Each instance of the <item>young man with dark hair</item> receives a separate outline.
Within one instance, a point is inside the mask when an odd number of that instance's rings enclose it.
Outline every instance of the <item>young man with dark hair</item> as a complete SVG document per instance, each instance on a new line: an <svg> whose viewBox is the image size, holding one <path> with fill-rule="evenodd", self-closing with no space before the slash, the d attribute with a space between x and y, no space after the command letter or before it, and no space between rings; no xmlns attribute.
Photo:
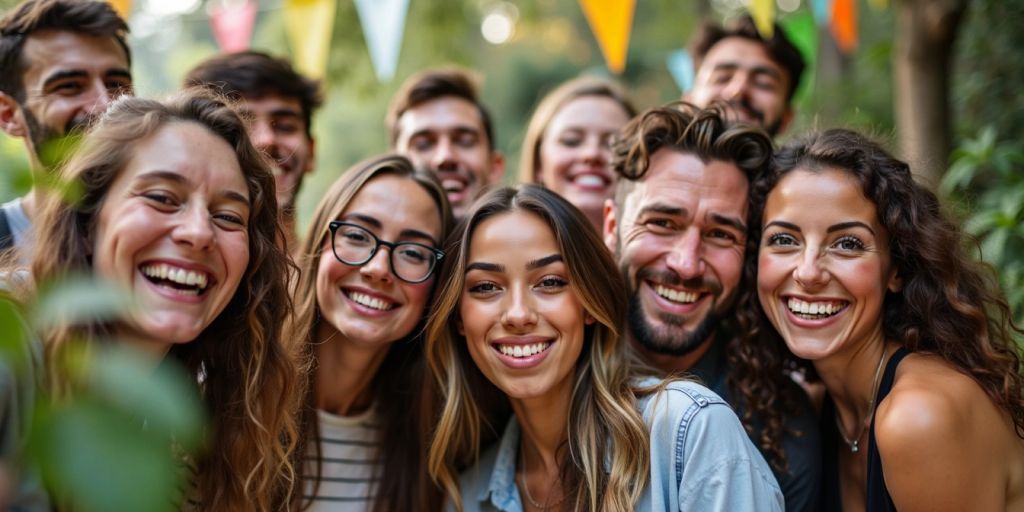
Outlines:
<svg viewBox="0 0 1024 512"><path fill-rule="evenodd" d="M797 48L788 39L780 26L775 23L773 37L764 39L749 16L744 16L727 28L714 24L706 24L699 29L689 45L696 72L694 87L683 98L703 108L715 101L725 101L738 120L759 125L773 136L781 134L789 125L794 115L791 103L805 67L804 59Z"/></svg>
<svg viewBox="0 0 1024 512"><path fill-rule="evenodd" d="M0 19L0 128L9 135L23 139L30 158L35 184L26 196L3 205L0 217L0 248L15 246L24 254L30 245L32 220L39 200L39 175L55 165L63 156L64 147L55 142L85 128L119 96L133 91L130 70L130 52L125 39L129 27L107 2L85 0L25 0Z"/></svg>
<svg viewBox="0 0 1024 512"><path fill-rule="evenodd" d="M816 417L808 397L783 368L752 356L739 335L746 327L736 311L747 291L742 280L745 253L757 245L747 241L748 192L752 178L769 164L773 145L762 129L731 123L718 108L704 110L689 104L672 104L644 112L623 128L622 137L615 145L613 168L618 177L614 199L605 202L604 241L615 256L629 288L630 296L625 336L648 363L667 374L684 372L694 376L733 406L755 444L770 463L784 495L787 511L814 510L820 479L820 439Z"/></svg>
<svg viewBox="0 0 1024 512"><path fill-rule="evenodd" d="M481 191L501 180L504 170L504 158L501 152L496 150L492 125L488 112L478 98L477 88L468 72L455 68L441 68L423 71L410 77L394 96L389 107L386 120L392 149L406 156L418 167L428 168L436 173L444 186L456 217L460 218Z"/></svg>
<svg viewBox="0 0 1024 512"><path fill-rule="evenodd" d="M305 175L315 168L315 140L311 133L312 114L322 105L323 99L320 83L297 73L287 60L256 51L245 51L213 57L197 65L185 77L183 86L204 86L223 93L239 101L243 116L249 120L249 132L255 146L266 153L271 160L276 180L279 211L289 248L296 247L295 202Z"/></svg>

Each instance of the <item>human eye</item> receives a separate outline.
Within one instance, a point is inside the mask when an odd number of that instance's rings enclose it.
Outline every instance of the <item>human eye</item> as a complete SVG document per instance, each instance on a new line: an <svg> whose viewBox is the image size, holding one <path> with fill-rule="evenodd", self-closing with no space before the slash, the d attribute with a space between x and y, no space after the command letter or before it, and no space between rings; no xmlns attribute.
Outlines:
<svg viewBox="0 0 1024 512"><path fill-rule="evenodd" d="M83 84L77 80L65 80L54 84L50 91L65 96L72 96L81 93L84 89Z"/></svg>
<svg viewBox="0 0 1024 512"><path fill-rule="evenodd" d="M583 136L579 133L575 131L563 133L557 140L561 146L573 148L580 146L583 142Z"/></svg>
<svg viewBox="0 0 1024 512"><path fill-rule="evenodd" d="M479 281L469 286L468 289L469 293L477 296L490 295L499 291L497 284L491 281Z"/></svg>
<svg viewBox="0 0 1024 512"><path fill-rule="evenodd" d="M428 151L432 149L434 145L434 140L432 137L425 135L419 135L412 138L410 142L410 147L415 151L420 152L424 152Z"/></svg>
<svg viewBox="0 0 1024 512"><path fill-rule="evenodd" d="M797 242L796 238L789 234L785 233L774 233L766 236L764 245L768 247L774 247L785 248L797 246Z"/></svg>
<svg viewBox="0 0 1024 512"><path fill-rule="evenodd" d="M279 119L271 121L271 128L277 133L287 135L297 133L300 129L300 124L297 120L287 119Z"/></svg>
<svg viewBox="0 0 1024 512"><path fill-rule="evenodd" d="M728 83L731 79L733 75L733 72L729 70L720 70L712 73L711 78L711 83L717 85L724 85Z"/></svg>
<svg viewBox="0 0 1024 512"><path fill-rule="evenodd" d="M361 228L353 226L343 226L338 233L343 240L351 245L368 245L371 241L371 236L367 231Z"/></svg>
<svg viewBox="0 0 1024 512"><path fill-rule="evenodd" d="M552 292L561 290L568 286L569 282L568 280L560 276L554 275L544 276L538 283L537 287L544 291Z"/></svg>
<svg viewBox="0 0 1024 512"><path fill-rule="evenodd" d="M860 239L852 235L845 235L836 240L831 246L841 251L846 251L851 252L864 250L866 246Z"/></svg>
<svg viewBox="0 0 1024 512"><path fill-rule="evenodd" d="M755 75L753 82L754 87L763 90L770 91L774 91L778 88L779 82L775 77L765 73L759 73Z"/></svg>
<svg viewBox="0 0 1024 512"><path fill-rule="evenodd" d="M120 96L126 94L130 94L132 91L132 83L130 80L122 79L110 79L105 82L105 86L112 96Z"/></svg>
<svg viewBox="0 0 1024 512"><path fill-rule="evenodd" d="M173 207L178 205L179 203L173 195L167 192L158 190L143 192L141 196L145 198L149 203L163 207Z"/></svg>
<svg viewBox="0 0 1024 512"><path fill-rule="evenodd" d="M230 211L224 211L213 214L215 220L223 226L229 229L245 228L245 221L242 216Z"/></svg>
<svg viewBox="0 0 1024 512"><path fill-rule="evenodd" d="M652 233L666 235L671 234L678 230L677 224L672 219L656 217L658 218L652 218L646 219L643 223L646 228Z"/></svg>
<svg viewBox="0 0 1024 512"><path fill-rule="evenodd" d="M430 258L431 252L425 247L420 246L417 244L399 244L396 248L396 253L403 259L414 264L421 264L427 262Z"/></svg>
<svg viewBox="0 0 1024 512"><path fill-rule="evenodd" d="M479 140L478 136L475 132L469 131L460 131L456 136L454 141L455 145L465 148L471 148L476 146Z"/></svg>
<svg viewBox="0 0 1024 512"><path fill-rule="evenodd" d="M721 245L731 245L737 243L739 240L738 236L727 230L719 228L715 228L708 231L706 238Z"/></svg>

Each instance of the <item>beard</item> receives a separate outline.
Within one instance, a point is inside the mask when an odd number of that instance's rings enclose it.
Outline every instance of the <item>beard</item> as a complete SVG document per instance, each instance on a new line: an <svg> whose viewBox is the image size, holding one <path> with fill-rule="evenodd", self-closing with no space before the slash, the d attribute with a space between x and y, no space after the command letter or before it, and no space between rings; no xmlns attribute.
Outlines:
<svg viewBox="0 0 1024 512"><path fill-rule="evenodd" d="M704 278L684 280L671 272L659 272L641 269L630 285L632 292L628 305L627 326L634 340L644 349L654 353L675 356L682 356L690 353L699 347L714 333L720 322L721 318L717 301L722 291L720 284L716 282L707 282L705 287L710 288L713 301L709 310L696 328L688 332L685 326L686 318L674 314L663 312L655 313L663 326L658 327L652 323L645 312L640 296L640 283L647 278L658 276L656 281L668 285L685 286L692 289L705 288Z"/></svg>
<svg viewBox="0 0 1024 512"><path fill-rule="evenodd" d="M40 163L47 168L57 167L71 153L78 138L85 133L95 120L95 116L81 115L72 118L62 130L44 124L24 105L19 105L26 123L26 129L34 151ZM72 145L68 146L64 145L66 140L70 140Z"/></svg>
<svg viewBox="0 0 1024 512"><path fill-rule="evenodd" d="M782 119L781 117L770 124L766 124L766 115L764 111L753 106L744 96L737 100L727 101L729 107L739 112L742 112L755 119L755 124L765 130L773 138L777 136L782 126Z"/></svg>

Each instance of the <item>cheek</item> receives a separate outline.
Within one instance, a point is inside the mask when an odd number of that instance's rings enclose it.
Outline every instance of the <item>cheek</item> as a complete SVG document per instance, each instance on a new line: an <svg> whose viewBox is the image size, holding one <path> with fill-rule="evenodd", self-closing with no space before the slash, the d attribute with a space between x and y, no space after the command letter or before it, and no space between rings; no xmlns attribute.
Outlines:
<svg viewBox="0 0 1024 512"><path fill-rule="evenodd" d="M409 310L411 321L415 322L425 315L428 300L430 296L432 287L433 280L428 280L427 282L416 284L403 283L402 286L404 295L407 302L406 306Z"/></svg>
<svg viewBox="0 0 1024 512"><path fill-rule="evenodd" d="M742 273L743 256L742 252L733 248L728 249L707 247L705 258L707 263L714 271L724 288L735 288L739 283Z"/></svg>
<svg viewBox="0 0 1024 512"><path fill-rule="evenodd" d="M881 303L884 297L887 285L884 275L885 271L877 261L849 261L834 265L834 275L842 280L843 285L853 296L866 301Z"/></svg>

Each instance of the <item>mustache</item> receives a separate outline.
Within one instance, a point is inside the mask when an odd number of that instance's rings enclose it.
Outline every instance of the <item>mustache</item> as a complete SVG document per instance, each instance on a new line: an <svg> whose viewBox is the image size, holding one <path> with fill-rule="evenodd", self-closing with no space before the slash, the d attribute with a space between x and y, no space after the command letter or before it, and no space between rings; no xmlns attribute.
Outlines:
<svg viewBox="0 0 1024 512"><path fill-rule="evenodd" d="M738 99L729 100L727 103L729 107L744 112L754 118L755 118L758 124L763 124L765 119L765 115L763 111L753 106L746 97L741 97Z"/></svg>

